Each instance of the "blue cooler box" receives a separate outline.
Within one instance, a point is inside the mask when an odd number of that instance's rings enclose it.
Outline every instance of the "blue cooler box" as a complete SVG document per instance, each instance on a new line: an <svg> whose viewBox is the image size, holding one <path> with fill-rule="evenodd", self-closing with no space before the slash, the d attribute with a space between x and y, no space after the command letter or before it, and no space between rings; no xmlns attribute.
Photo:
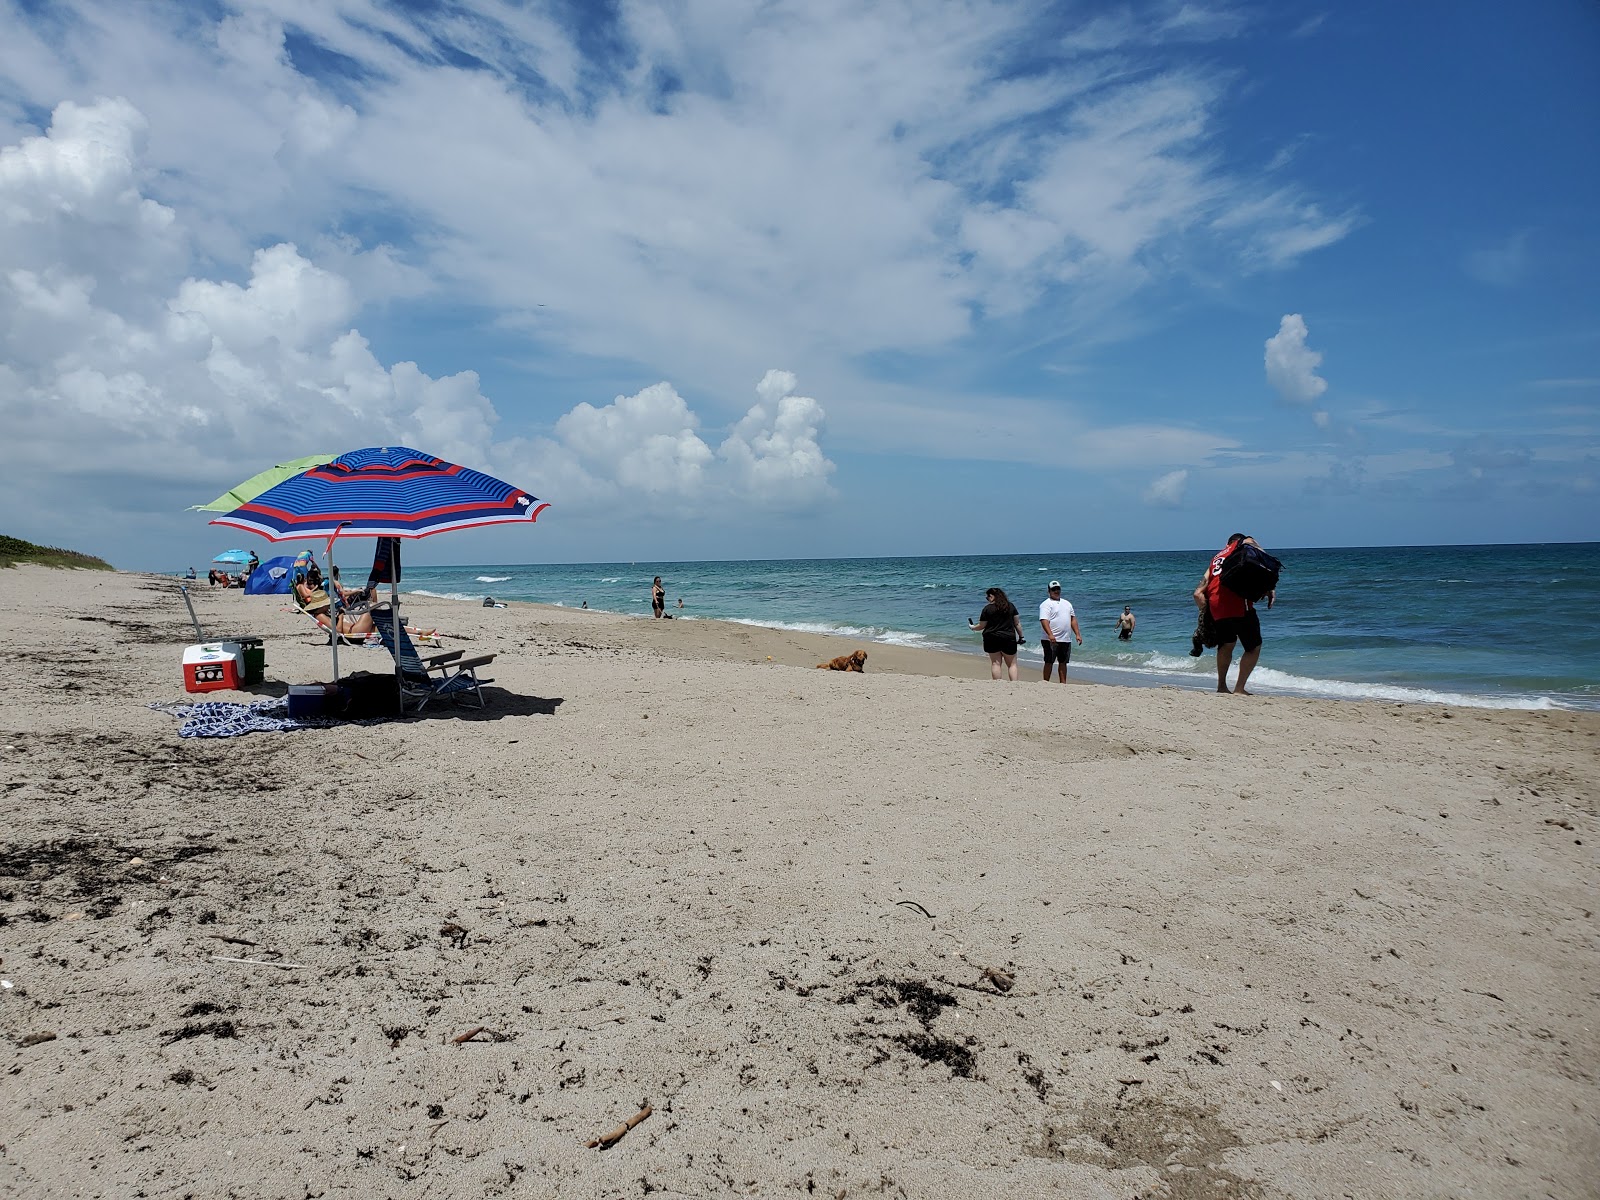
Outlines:
<svg viewBox="0 0 1600 1200"><path fill-rule="evenodd" d="M288 716L297 719L309 717L335 716L342 709L340 688L338 684L328 683L312 683L308 684L291 684L288 691L287 702Z"/></svg>

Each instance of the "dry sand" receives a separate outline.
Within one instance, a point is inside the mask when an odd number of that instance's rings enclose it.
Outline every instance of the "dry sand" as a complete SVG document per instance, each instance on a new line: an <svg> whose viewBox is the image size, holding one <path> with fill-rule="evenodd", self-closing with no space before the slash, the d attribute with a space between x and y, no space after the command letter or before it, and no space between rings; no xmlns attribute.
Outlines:
<svg viewBox="0 0 1600 1200"><path fill-rule="evenodd" d="M178 739L176 720L145 705L182 699L178 647L194 639L171 579L22 569L0 571L3 843L0 860L0 1194L31 1197L667 1196L1475 1197L1591 1197L1599 1171L1595 842L1600 717L990 682L983 660L873 646L865 676L809 669L851 644L712 622L660 622L522 605L498 611L420 598L408 612L451 633L448 646L498 652L487 711L431 709L425 720L210 741ZM329 673L309 623L271 600L199 589L206 626L267 637L269 695ZM654 1111L609 1150L584 1147L649 1102ZM344 667L385 670L382 650L351 649Z"/></svg>

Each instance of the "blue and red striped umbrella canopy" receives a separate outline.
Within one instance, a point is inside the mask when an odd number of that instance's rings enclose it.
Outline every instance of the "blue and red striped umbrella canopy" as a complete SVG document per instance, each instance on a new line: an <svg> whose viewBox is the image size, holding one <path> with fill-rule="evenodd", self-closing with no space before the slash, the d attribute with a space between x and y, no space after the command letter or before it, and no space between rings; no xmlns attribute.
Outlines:
<svg viewBox="0 0 1600 1200"><path fill-rule="evenodd" d="M520 521L533 522L548 505L524 491L488 475L406 447L359 449L312 467L277 484L211 522L257 533L273 541L320 536L354 536L420 538L444 531Z"/></svg>

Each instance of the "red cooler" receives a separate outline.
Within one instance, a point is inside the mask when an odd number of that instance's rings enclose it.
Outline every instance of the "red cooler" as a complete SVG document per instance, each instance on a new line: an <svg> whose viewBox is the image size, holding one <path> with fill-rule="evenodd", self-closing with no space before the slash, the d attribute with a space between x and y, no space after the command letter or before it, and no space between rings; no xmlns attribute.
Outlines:
<svg viewBox="0 0 1600 1200"><path fill-rule="evenodd" d="M213 643L187 646L183 655L184 686L188 692L205 692L215 690L235 690L239 688L244 675L242 651L238 644Z"/></svg>

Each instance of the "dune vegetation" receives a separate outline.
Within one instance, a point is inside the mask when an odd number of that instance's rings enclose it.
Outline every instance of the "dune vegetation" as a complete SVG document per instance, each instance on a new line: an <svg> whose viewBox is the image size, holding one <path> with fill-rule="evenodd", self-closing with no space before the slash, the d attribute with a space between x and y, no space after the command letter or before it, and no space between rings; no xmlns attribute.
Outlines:
<svg viewBox="0 0 1600 1200"><path fill-rule="evenodd" d="M99 558L73 551L52 547L41 546L16 538L0 534L0 567L8 568L24 563L54 567L99 570L115 570L112 565Z"/></svg>

